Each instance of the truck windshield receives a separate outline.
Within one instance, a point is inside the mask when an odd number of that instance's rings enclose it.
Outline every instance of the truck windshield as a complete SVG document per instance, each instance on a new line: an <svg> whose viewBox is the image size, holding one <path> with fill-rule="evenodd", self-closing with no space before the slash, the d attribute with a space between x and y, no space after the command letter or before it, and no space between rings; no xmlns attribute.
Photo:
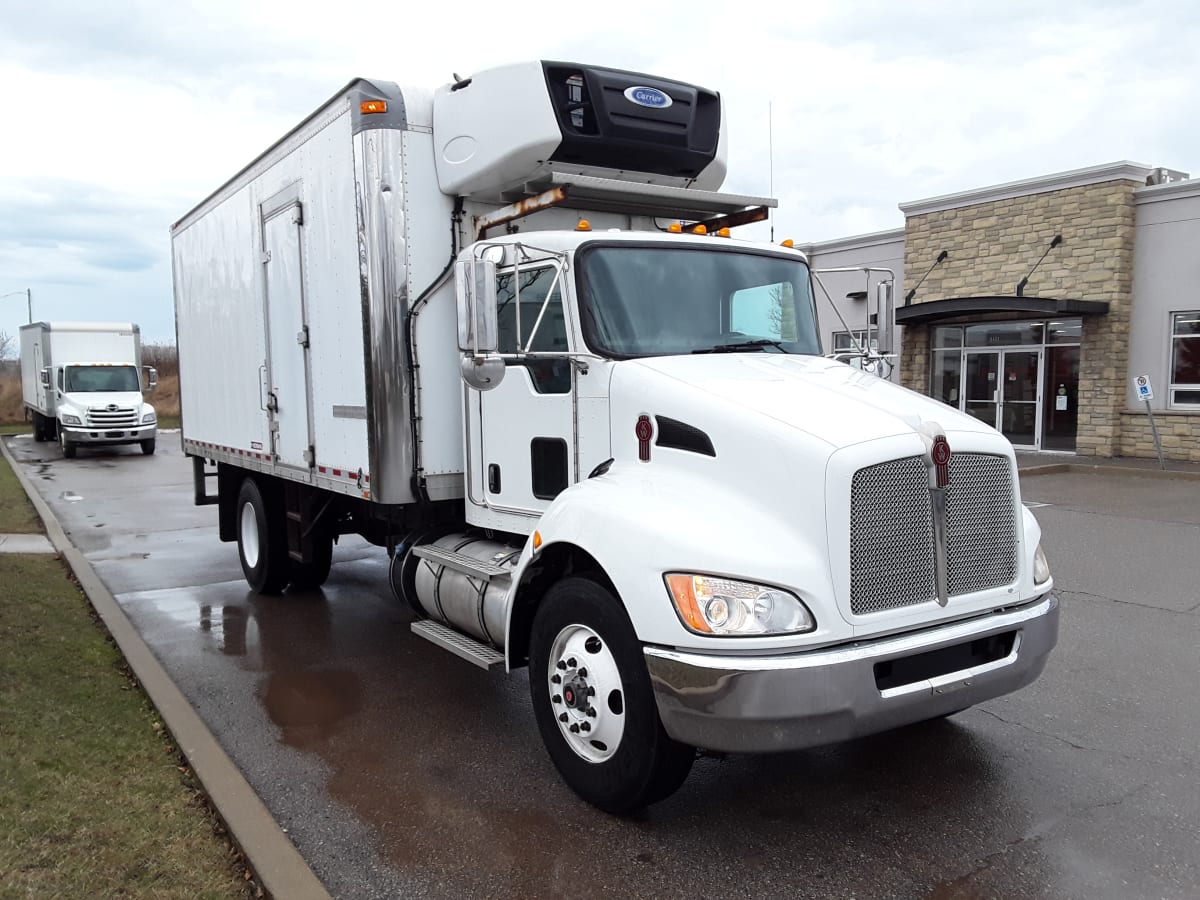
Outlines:
<svg viewBox="0 0 1200 900"><path fill-rule="evenodd" d="M140 386L135 366L121 365L123 366L71 366L66 369L65 390L69 392L125 392L140 391Z"/></svg>
<svg viewBox="0 0 1200 900"><path fill-rule="evenodd" d="M607 245L584 249L578 266L583 327L586 340L593 350L618 358L712 352L776 352L817 355L820 351L808 268L801 260L731 249L630 246Z"/></svg>

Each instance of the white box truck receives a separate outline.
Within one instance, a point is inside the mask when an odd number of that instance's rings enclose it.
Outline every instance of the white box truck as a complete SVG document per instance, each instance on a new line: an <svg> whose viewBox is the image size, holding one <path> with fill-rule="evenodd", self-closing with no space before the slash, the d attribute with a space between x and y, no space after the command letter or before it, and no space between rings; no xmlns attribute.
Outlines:
<svg viewBox="0 0 1200 900"><path fill-rule="evenodd" d="M153 390L158 376L152 367L141 367L140 327L132 323L94 322L36 322L20 327L20 358L23 404L32 422L35 441L59 440L64 458L75 458L78 446L90 447L138 444L145 455L155 452L157 422L155 408L144 400L144 393Z"/></svg>
<svg viewBox="0 0 1200 900"><path fill-rule="evenodd" d="M774 200L718 193L725 171L725 122L720 95L688 83L592 66L539 61L489 70L432 91L356 79L172 227L184 450L195 459L196 503L217 503L220 539L237 542L245 577L256 591L312 588L325 581L336 536L354 532L389 550L392 588L417 614L412 632L481 667L528 668L533 710L550 757L573 790L607 811L624 812L667 796L684 781L696 751L769 752L830 743L952 713L1033 682L1057 641L1058 607L1034 518L1021 504L1013 447L997 432L974 418L821 354L810 266L795 248L728 238L728 228L763 218ZM889 283L880 292L881 347L888 349Z"/></svg>

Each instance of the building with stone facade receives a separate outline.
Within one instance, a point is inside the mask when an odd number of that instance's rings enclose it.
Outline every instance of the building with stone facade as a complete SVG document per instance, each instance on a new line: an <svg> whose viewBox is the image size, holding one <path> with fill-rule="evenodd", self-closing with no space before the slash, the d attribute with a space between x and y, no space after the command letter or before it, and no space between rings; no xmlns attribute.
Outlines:
<svg viewBox="0 0 1200 900"><path fill-rule="evenodd" d="M893 378L999 427L1019 449L1072 452L1100 457L1156 455L1145 401L1139 398L1133 378L1147 375L1154 396L1150 404L1166 458L1200 462L1200 183L1179 172L1124 161L903 204L903 229L805 245L814 268L871 267L891 269L896 275L898 351ZM883 275L836 272L819 276L818 305L827 349L848 349L868 328L870 284Z"/></svg>

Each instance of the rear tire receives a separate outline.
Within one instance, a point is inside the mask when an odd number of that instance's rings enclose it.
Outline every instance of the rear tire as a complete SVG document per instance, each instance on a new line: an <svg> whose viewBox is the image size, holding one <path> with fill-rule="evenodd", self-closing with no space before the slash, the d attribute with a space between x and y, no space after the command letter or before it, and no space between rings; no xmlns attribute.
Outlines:
<svg viewBox="0 0 1200 900"><path fill-rule="evenodd" d="M595 582L574 576L558 582L549 591L536 614L531 634L529 683L537 723L549 755L566 783L582 798L606 812L627 814L671 795L685 781L695 757L695 748L673 741L662 727L640 642L619 600Z"/></svg>
<svg viewBox="0 0 1200 900"><path fill-rule="evenodd" d="M146 440L139 441L143 455L153 455L156 447L156 442L154 438Z"/></svg>
<svg viewBox="0 0 1200 900"><path fill-rule="evenodd" d="M269 507L258 484L253 478L247 477L242 482L237 501L237 529L239 557L246 581L253 590L262 594L279 594L289 581L289 564L284 523L278 508Z"/></svg>
<svg viewBox="0 0 1200 900"><path fill-rule="evenodd" d="M47 439L45 425L45 418L39 413L35 412L32 414L33 432L33 437L36 442L43 442Z"/></svg>
<svg viewBox="0 0 1200 900"><path fill-rule="evenodd" d="M74 459L77 454L77 445L67 440L66 433L60 430L59 433L60 445L63 457L67 459Z"/></svg>
<svg viewBox="0 0 1200 900"><path fill-rule="evenodd" d="M298 590L310 590L318 588L325 583L330 573L332 562L333 536L322 534L313 537L314 548L313 559L307 563L301 563L294 560L289 560L291 588Z"/></svg>

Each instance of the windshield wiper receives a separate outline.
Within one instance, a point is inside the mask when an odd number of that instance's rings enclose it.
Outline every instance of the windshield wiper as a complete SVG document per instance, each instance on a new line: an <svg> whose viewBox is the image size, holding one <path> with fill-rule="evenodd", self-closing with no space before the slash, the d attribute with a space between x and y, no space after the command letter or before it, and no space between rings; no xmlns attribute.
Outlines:
<svg viewBox="0 0 1200 900"><path fill-rule="evenodd" d="M697 349L690 351L693 354L751 352L769 347L773 347L786 354L787 350L781 341L766 339L755 339L746 341L716 345L710 348Z"/></svg>

